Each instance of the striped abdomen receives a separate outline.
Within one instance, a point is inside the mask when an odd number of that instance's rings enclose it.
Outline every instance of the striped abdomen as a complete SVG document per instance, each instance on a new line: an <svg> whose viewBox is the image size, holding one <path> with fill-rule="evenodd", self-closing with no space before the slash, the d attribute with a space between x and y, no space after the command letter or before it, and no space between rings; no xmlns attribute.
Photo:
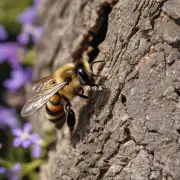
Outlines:
<svg viewBox="0 0 180 180"><path fill-rule="evenodd" d="M58 93L54 95L53 95L47 103L46 106L46 115L47 119L53 123L54 123L54 124L57 128L61 128L63 126L66 119L66 114L64 110L63 103L63 98Z"/></svg>

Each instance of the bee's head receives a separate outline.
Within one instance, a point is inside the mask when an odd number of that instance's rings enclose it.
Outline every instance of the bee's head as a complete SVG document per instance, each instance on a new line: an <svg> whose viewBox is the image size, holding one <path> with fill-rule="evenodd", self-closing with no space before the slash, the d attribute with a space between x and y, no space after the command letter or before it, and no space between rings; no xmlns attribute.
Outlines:
<svg viewBox="0 0 180 180"><path fill-rule="evenodd" d="M86 85L93 85L95 83L95 79L94 81L92 70L90 65L89 62L85 61L82 61L77 64L77 68L76 70L77 76L79 80L81 83L81 84Z"/></svg>

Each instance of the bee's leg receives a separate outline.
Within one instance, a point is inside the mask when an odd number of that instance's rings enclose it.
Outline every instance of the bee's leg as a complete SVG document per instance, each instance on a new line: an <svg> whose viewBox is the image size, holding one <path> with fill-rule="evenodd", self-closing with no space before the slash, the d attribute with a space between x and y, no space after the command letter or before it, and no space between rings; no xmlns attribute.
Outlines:
<svg viewBox="0 0 180 180"><path fill-rule="evenodd" d="M96 74L92 74L94 78L95 77L100 77L102 75Z"/></svg>
<svg viewBox="0 0 180 180"><path fill-rule="evenodd" d="M71 133L71 138L72 136L76 122L76 119L75 114L72 108L71 109L71 104L68 100L65 107L67 115L67 126L68 126Z"/></svg>
<svg viewBox="0 0 180 180"><path fill-rule="evenodd" d="M80 88L78 93L77 91L76 94L76 95L84 99L89 99L89 97L85 95L84 96L84 92L83 88Z"/></svg>
<svg viewBox="0 0 180 180"><path fill-rule="evenodd" d="M77 93L76 92L77 96L78 96L84 99L89 99L89 97L85 95Z"/></svg>
<svg viewBox="0 0 180 180"><path fill-rule="evenodd" d="M62 95L63 98L66 102L66 106L68 106L67 109L69 107L70 108L72 106L70 101L64 96ZM66 111L66 107L65 108Z"/></svg>

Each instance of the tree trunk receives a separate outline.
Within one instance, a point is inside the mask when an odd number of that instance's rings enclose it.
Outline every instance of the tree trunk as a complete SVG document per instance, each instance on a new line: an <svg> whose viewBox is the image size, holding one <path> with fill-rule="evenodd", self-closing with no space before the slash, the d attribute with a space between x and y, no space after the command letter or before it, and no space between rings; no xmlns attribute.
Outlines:
<svg viewBox="0 0 180 180"><path fill-rule="evenodd" d="M56 135L57 139L55 147L48 153L48 162L41 167L40 178L42 180L119 180L180 180L180 149L179 145L180 123L180 45L180 2L176 0L83 0L44 0L41 5L40 12L40 19L46 27L46 31L42 39L37 48L38 56L35 72L35 78L38 79L47 74L53 72L63 64L80 60L87 51L88 47L92 46L94 50L90 57L93 60L105 60L98 68L102 76L95 81L103 87L103 91L95 91L89 92L91 98L86 102L78 98L73 106L76 112L78 123L77 130L71 142L68 138L66 125L61 131L57 131ZM45 128L45 124L49 123L44 116L44 111L40 110L34 117L34 121L38 119L39 127Z"/></svg>

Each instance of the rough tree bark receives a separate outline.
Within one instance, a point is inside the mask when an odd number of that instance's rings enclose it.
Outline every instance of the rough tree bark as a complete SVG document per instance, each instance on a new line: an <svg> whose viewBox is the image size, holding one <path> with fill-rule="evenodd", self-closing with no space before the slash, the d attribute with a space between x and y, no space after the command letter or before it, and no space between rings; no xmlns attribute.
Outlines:
<svg viewBox="0 0 180 180"><path fill-rule="evenodd" d="M105 90L91 93L91 99L78 110L79 105L74 107L76 110L79 124L75 135L71 143L63 133L66 133L66 127L61 131L57 132L57 139L55 147L49 152L47 163L41 167L40 180L81 180L96 180L100 179L113 180L180 180L180 149L179 145L180 129L180 45L180 1L176 0L44 0L41 5L40 12L40 17L47 29L41 41L38 46L38 59L36 67L35 78L38 79L45 74L55 70L61 65L73 61L78 61L89 46L99 47L100 51L97 54L96 60L105 60L106 63L100 67L102 77L98 78L97 82L103 86ZM38 121L40 127L44 127L46 122L43 109L34 116L34 121ZM89 42L90 32L95 34L93 42Z"/></svg>

